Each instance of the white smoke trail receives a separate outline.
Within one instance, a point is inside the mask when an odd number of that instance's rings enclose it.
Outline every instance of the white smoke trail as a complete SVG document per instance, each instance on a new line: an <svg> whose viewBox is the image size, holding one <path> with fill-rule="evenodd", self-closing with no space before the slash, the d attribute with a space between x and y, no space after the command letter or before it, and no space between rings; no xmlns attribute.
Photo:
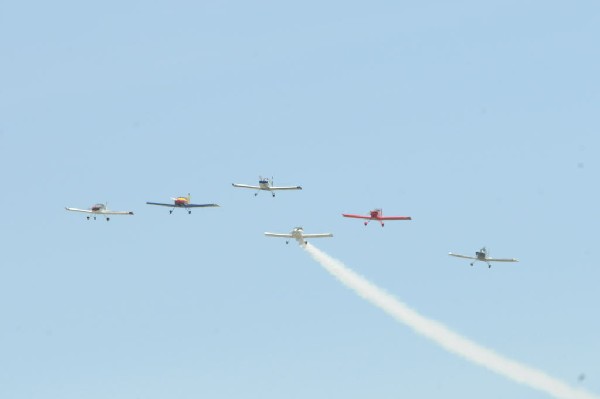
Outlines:
<svg viewBox="0 0 600 399"><path fill-rule="evenodd" d="M449 351L459 355L477 364L487 368L514 381L547 393L556 398L565 399L600 399L598 396L572 387L540 371L507 358L456 333L440 323L425 317L346 267L339 261L325 254L309 243L302 247L330 273L360 296L379 307L399 321L406 324L418 333L425 336Z"/></svg>

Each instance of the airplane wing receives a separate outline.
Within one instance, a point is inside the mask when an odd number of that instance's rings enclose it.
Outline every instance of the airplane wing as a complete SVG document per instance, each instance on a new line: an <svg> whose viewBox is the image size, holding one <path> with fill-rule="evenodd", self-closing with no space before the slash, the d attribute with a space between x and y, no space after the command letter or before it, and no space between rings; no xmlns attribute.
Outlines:
<svg viewBox="0 0 600 399"><path fill-rule="evenodd" d="M319 233L317 234L303 234L303 238L320 238L333 237L333 234L331 233Z"/></svg>
<svg viewBox="0 0 600 399"><path fill-rule="evenodd" d="M173 207L177 206L173 203L160 203L150 202L146 202L146 204L153 205L164 206Z"/></svg>
<svg viewBox="0 0 600 399"><path fill-rule="evenodd" d="M111 215L132 215L135 214L131 211L117 211L105 210L93 211L88 209L84 209L72 208L66 207L65 209L69 211L79 212L86 213L94 214Z"/></svg>
<svg viewBox="0 0 600 399"><path fill-rule="evenodd" d="M288 238L292 238L293 237L292 234L286 233L276 233L264 232L265 236L276 237Z"/></svg>
<svg viewBox="0 0 600 399"><path fill-rule="evenodd" d="M273 191L278 190L302 190L302 187L300 186L272 186L268 188Z"/></svg>
<svg viewBox="0 0 600 399"><path fill-rule="evenodd" d="M378 220L412 220L412 218L407 216L382 216L384 217L379 217Z"/></svg>
<svg viewBox="0 0 600 399"><path fill-rule="evenodd" d="M232 186L240 188L260 189L262 189L258 186L242 184L232 183Z"/></svg>
<svg viewBox="0 0 600 399"><path fill-rule="evenodd" d="M219 205L217 204L186 204L188 205L184 205L184 207L192 208L201 207L219 207Z"/></svg>
<svg viewBox="0 0 600 399"><path fill-rule="evenodd" d="M96 213L106 215L131 215L135 214L131 211L115 211L107 210L104 210L95 212Z"/></svg>
<svg viewBox="0 0 600 399"><path fill-rule="evenodd" d="M368 219L371 219L371 217L366 215L362 215L348 214L342 214L342 216L350 218Z"/></svg>
<svg viewBox="0 0 600 399"><path fill-rule="evenodd" d="M94 212L88 209L82 209L66 207L64 208L68 211L80 212L85 213L94 213Z"/></svg>
<svg viewBox="0 0 600 399"><path fill-rule="evenodd" d="M513 258L487 258L486 261L489 262L518 262L518 260Z"/></svg>
<svg viewBox="0 0 600 399"><path fill-rule="evenodd" d="M449 255L452 256L461 258L470 259L477 259L476 257L468 256L459 254L455 254L451 252L449 252Z"/></svg>

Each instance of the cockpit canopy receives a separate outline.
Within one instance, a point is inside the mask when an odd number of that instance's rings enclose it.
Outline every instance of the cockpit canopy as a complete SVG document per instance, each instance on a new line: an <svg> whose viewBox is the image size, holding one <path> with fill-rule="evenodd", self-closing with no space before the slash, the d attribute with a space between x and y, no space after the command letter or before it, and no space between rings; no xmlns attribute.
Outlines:
<svg viewBox="0 0 600 399"><path fill-rule="evenodd" d="M487 251L485 247L484 247L475 253L478 258L485 259L487 254Z"/></svg>

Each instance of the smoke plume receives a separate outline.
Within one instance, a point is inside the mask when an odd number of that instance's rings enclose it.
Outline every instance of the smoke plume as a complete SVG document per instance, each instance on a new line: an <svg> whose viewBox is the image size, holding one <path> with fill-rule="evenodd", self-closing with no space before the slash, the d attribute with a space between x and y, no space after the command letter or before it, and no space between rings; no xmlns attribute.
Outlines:
<svg viewBox="0 0 600 399"><path fill-rule="evenodd" d="M306 244L302 247L331 274L357 294L386 312L399 321L407 325L419 334L430 339L447 350L477 364L517 382L547 393L555 398L566 399L600 399L600 397L585 391L570 386L540 371L503 356L456 333L437 321L426 318L408 306L368 281L363 277L349 269L339 261L329 256L310 244Z"/></svg>

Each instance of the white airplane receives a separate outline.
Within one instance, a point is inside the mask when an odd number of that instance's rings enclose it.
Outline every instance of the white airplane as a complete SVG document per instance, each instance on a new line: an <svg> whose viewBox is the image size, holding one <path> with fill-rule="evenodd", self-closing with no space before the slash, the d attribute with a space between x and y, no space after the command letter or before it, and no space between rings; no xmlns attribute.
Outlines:
<svg viewBox="0 0 600 399"><path fill-rule="evenodd" d="M93 215L93 219L96 220L96 215L104 215L107 221L111 220L110 219L109 215L131 215L135 214L131 211L112 211L108 209L106 204L102 204L98 203L99 204L95 204L88 209L82 209L67 207L64 208L68 211L79 212L91 214ZM90 220L92 216L88 215L86 220Z"/></svg>
<svg viewBox="0 0 600 399"><path fill-rule="evenodd" d="M289 238L292 238L298 241L299 245L303 245L307 244L306 238L318 238L333 237L333 234L329 233L305 234L302 227L296 227L289 233L275 233L265 232L264 235L271 237L277 237L288 238L285 243L288 244L289 242Z"/></svg>
<svg viewBox="0 0 600 399"><path fill-rule="evenodd" d="M491 268L490 262L518 262L518 260L514 258L493 258L488 256L489 254L485 247L484 247L475 253L475 257L458 254L453 253L449 251L449 255L451 256L468 259L473 259L475 260L469 264L473 266L475 262L480 261L487 263L489 268Z"/></svg>
<svg viewBox="0 0 600 399"><path fill-rule="evenodd" d="M259 186L234 183L231 183L233 187L243 188L247 188L251 189L269 191L271 192L273 197L275 197L275 193L272 191L287 190L300 190L303 188L300 186L273 186L273 179L264 178L259 176ZM257 196L258 192L253 195Z"/></svg>

